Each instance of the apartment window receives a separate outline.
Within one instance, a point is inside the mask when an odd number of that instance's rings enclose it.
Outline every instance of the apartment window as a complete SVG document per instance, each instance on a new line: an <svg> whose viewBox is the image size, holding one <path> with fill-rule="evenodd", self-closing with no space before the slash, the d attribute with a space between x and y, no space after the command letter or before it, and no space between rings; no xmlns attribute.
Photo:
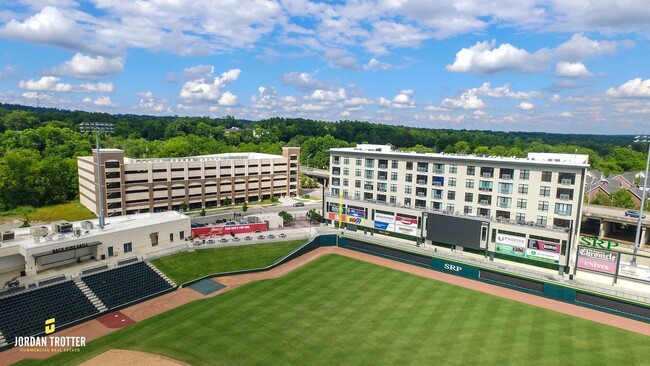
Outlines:
<svg viewBox="0 0 650 366"><path fill-rule="evenodd" d="M174 235L175 234L171 233L169 235L169 241L172 242L174 241Z"/></svg>
<svg viewBox="0 0 650 366"><path fill-rule="evenodd" d="M465 193L465 202L473 202L473 193Z"/></svg>
<svg viewBox="0 0 650 366"><path fill-rule="evenodd" d="M355 180L355 188L361 188L361 180Z"/></svg>
<svg viewBox="0 0 650 366"><path fill-rule="evenodd" d="M155 232L150 234L151 245L153 246L157 246L158 244L158 232Z"/></svg>
<svg viewBox="0 0 650 366"><path fill-rule="evenodd" d="M374 194L372 193L364 193L364 200L373 200L374 198Z"/></svg>
<svg viewBox="0 0 650 366"><path fill-rule="evenodd" d="M388 167L388 160L381 159L379 160L378 161L378 165L379 169L387 169Z"/></svg>
<svg viewBox="0 0 650 366"><path fill-rule="evenodd" d="M343 189L342 193L343 197L347 198L349 193L347 189Z"/></svg>
<svg viewBox="0 0 650 366"><path fill-rule="evenodd" d="M497 196L497 204L499 207L506 208L510 208L511 206L512 198L499 196L498 198Z"/></svg>
<svg viewBox="0 0 650 366"><path fill-rule="evenodd" d="M390 192L397 192L397 184L391 184L390 187Z"/></svg>
<svg viewBox="0 0 650 366"><path fill-rule="evenodd" d="M374 179L374 171L372 170L365 170L365 178L368 179Z"/></svg>
<svg viewBox="0 0 650 366"><path fill-rule="evenodd" d="M564 173L560 172L558 175L558 183L560 184L567 185L571 185L575 184L575 174L571 173Z"/></svg>
<svg viewBox="0 0 650 366"><path fill-rule="evenodd" d="M448 191L447 194L447 199L451 200L455 200L455 191Z"/></svg>
<svg viewBox="0 0 650 366"><path fill-rule="evenodd" d="M360 191L355 191L354 195L354 199L359 200L361 196L360 195Z"/></svg>
<svg viewBox="0 0 650 366"><path fill-rule="evenodd" d="M340 157L338 156L333 156L332 159L332 163L336 165L339 165L340 163Z"/></svg>
<svg viewBox="0 0 650 366"><path fill-rule="evenodd" d="M449 167L449 173L452 174L456 174L457 172L457 168L458 170L457 164L450 164Z"/></svg>
<svg viewBox="0 0 650 366"><path fill-rule="evenodd" d="M120 163L116 161L105 162L105 168L109 168L107 169L114 168L118 168L120 167Z"/></svg>
<svg viewBox="0 0 650 366"><path fill-rule="evenodd" d="M343 171L343 175L349 175L349 168L344 168Z"/></svg>
<svg viewBox="0 0 650 366"><path fill-rule="evenodd" d="M522 223L526 221L526 217L525 214L521 213L516 213L515 216L515 220L518 222Z"/></svg>
<svg viewBox="0 0 650 366"><path fill-rule="evenodd" d="M339 188L332 188L331 191L331 195L334 196L339 196L340 191Z"/></svg>
<svg viewBox="0 0 650 366"><path fill-rule="evenodd" d="M432 178L432 182L434 186L444 186L444 177L437 176L433 176Z"/></svg>
<svg viewBox="0 0 650 366"><path fill-rule="evenodd" d="M474 188L474 180L472 179L467 179L466 182L465 188L472 189Z"/></svg>
<svg viewBox="0 0 650 366"><path fill-rule="evenodd" d="M398 179L398 173L396 172L391 172L391 181L397 181Z"/></svg>
<svg viewBox="0 0 650 366"><path fill-rule="evenodd" d="M519 178L522 180L529 180L530 170L525 170L521 169L520 172Z"/></svg>
<svg viewBox="0 0 650 366"><path fill-rule="evenodd" d="M344 157L343 160L343 164L345 165L349 165L349 157Z"/></svg>
<svg viewBox="0 0 650 366"><path fill-rule="evenodd" d="M513 184L511 183L499 183L498 188L498 192L504 194L512 194L513 188Z"/></svg>
<svg viewBox="0 0 650 366"><path fill-rule="evenodd" d="M536 224L540 226L544 226L544 228L547 224L547 216L537 216Z"/></svg>
<svg viewBox="0 0 650 366"><path fill-rule="evenodd" d="M417 165L417 171L420 172L428 172L428 168L429 164L427 163L418 162Z"/></svg>
<svg viewBox="0 0 650 366"><path fill-rule="evenodd" d="M411 204L411 198L404 198L404 205L406 206L410 206Z"/></svg>
<svg viewBox="0 0 650 366"><path fill-rule="evenodd" d="M373 190L374 188L373 182L371 181L365 181L364 184L364 189L367 190Z"/></svg>
<svg viewBox="0 0 650 366"><path fill-rule="evenodd" d="M428 176L424 175L417 175L416 178L418 184L427 184L428 180Z"/></svg>
<svg viewBox="0 0 650 366"><path fill-rule="evenodd" d="M486 178L493 178L494 176L494 168L492 167L480 167L481 177Z"/></svg>
<svg viewBox="0 0 650 366"><path fill-rule="evenodd" d="M396 204L397 202L397 197L395 196L390 196L389 198L389 202L392 204Z"/></svg>
<svg viewBox="0 0 650 366"><path fill-rule="evenodd" d="M573 198L573 189L562 188L558 188L557 190L556 197L557 199L564 200L572 200Z"/></svg>
<svg viewBox="0 0 650 366"><path fill-rule="evenodd" d="M132 251L132 242L128 242L123 244L123 253L127 253Z"/></svg>
<svg viewBox="0 0 650 366"><path fill-rule="evenodd" d="M548 171L542 171L541 181L544 182L551 182L552 180L552 172Z"/></svg>
<svg viewBox="0 0 650 366"><path fill-rule="evenodd" d="M340 184L340 179L338 178L332 178L331 183L334 186L339 186Z"/></svg>
<svg viewBox="0 0 650 366"><path fill-rule="evenodd" d="M571 215L572 210L572 206L571 204L557 203L555 205L555 214L560 215L567 216Z"/></svg>
<svg viewBox="0 0 650 366"><path fill-rule="evenodd" d="M362 159L360 158L356 158L356 166L361 166L362 164Z"/></svg>
<svg viewBox="0 0 650 366"><path fill-rule="evenodd" d="M345 178L343 180L343 186L346 186L346 188L349 184L349 179Z"/></svg>
<svg viewBox="0 0 650 366"><path fill-rule="evenodd" d="M182 240L185 238L184 231L180 231L179 234L179 239Z"/></svg>
<svg viewBox="0 0 650 366"><path fill-rule="evenodd" d="M528 185L526 184L519 184L518 187L518 193L521 194L528 194Z"/></svg>
<svg viewBox="0 0 650 366"><path fill-rule="evenodd" d="M432 192L432 198L434 199L441 200L442 198L443 191L439 189L433 189Z"/></svg>
<svg viewBox="0 0 650 366"><path fill-rule="evenodd" d="M340 168L338 167L332 167L332 175L340 175Z"/></svg>
<svg viewBox="0 0 650 366"><path fill-rule="evenodd" d="M540 189L540 196L543 197L550 197L550 193L551 189L549 186L541 186Z"/></svg>
<svg viewBox="0 0 650 366"><path fill-rule="evenodd" d="M447 204L446 211L450 213L454 212L455 210L455 205L453 204Z"/></svg>
<svg viewBox="0 0 650 366"><path fill-rule="evenodd" d="M513 179L514 171L514 169L508 168L501 168L499 174L500 179L504 179L506 180Z"/></svg>
<svg viewBox="0 0 650 366"><path fill-rule="evenodd" d="M362 176L361 169L355 169L355 175L356 177L360 177Z"/></svg>
<svg viewBox="0 0 650 366"><path fill-rule="evenodd" d="M391 164L391 168L394 169L398 169L398 160L392 160Z"/></svg>
<svg viewBox="0 0 650 366"><path fill-rule="evenodd" d="M558 218L554 218L553 223L553 225L557 227L570 228L571 226L571 220L564 219Z"/></svg>
<svg viewBox="0 0 650 366"><path fill-rule="evenodd" d="M369 158L365 159L365 167L368 168L374 168L374 159L367 159Z"/></svg>
<svg viewBox="0 0 650 366"><path fill-rule="evenodd" d="M407 161L406 164L406 169L409 170L413 170L413 162L409 161Z"/></svg>
<svg viewBox="0 0 650 366"><path fill-rule="evenodd" d="M472 215L473 210L472 206L464 206L464 214L467 215Z"/></svg>
<svg viewBox="0 0 650 366"><path fill-rule="evenodd" d="M412 174L408 173L407 173L405 177L405 181L408 182L412 182Z"/></svg>
<svg viewBox="0 0 650 366"><path fill-rule="evenodd" d="M474 176L475 174L475 166L467 166L467 175L470 176Z"/></svg>
<svg viewBox="0 0 650 366"><path fill-rule="evenodd" d="M479 190L481 191L488 192L492 192L493 188L493 182L480 180L479 183Z"/></svg>
<svg viewBox="0 0 650 366"><path fill-rule="evenodd" d="M538 206L538 211L545 212L547 212L549 208L549 202L547 201L539 201Z"/></svg>
<svg viewBox="0 0 650 366"><path fill-rule="evenodd" d="M412 194L412 187L410 186L405 186L405 194Z"/></svg>
<svg viewBox="0 0 650 366"><path fill-rule="evenodd" d="M457 182L456 178L450 178L449 177L448 182L449 187L456 187L456 182Z"/></svg>
<svg viewBox="0 0 650 366"><path fill-rule="evenodd" d="M378 183L377 186L377 190L380 192L386 192L387 190L387 184L385 183Z"/></svg>
<svg viewBox="0 0 650 366"><path fill-rule="evenodd" d="M444 174L444 164L436 164L438 163L434 164L434 173L440 174Z"/></svg>
<svg viewBox="0 0 650 366"><path fill-rule="evenodd" d="M522 209L528 208L527 207L527 200L525 199L520 199L522 198L518 199L517 200L517 208Z"/></svg>

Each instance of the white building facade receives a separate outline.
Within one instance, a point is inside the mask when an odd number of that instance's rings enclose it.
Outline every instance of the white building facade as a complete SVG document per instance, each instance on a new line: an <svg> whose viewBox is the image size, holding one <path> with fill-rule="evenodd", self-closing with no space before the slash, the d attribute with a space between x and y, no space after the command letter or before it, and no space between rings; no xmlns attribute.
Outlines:
<svg viewBox="0 0 650 366"><path fill-rule="evenodd" d="M535 259L565 266L578 237L585 172L588 166L588 155L531 153L526 158L409 152L401 152L384 145L358 145L354 148L338 148L330 150L330 193L326 203L326 219L339 222L339 210L343 207L343 221L348 229L397 234L430 242L437 237L426 230L436 227L428 225L427 220L443 215L483 222L482 245L468 243L467 247L499 254L522 257ZM540 246L554 248L553 252L531 248Z"/></svg>

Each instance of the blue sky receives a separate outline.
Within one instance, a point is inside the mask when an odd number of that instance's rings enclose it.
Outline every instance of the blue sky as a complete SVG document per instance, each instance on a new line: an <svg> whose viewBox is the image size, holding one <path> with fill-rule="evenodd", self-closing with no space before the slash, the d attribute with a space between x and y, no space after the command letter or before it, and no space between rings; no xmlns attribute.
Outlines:
<svg viewBox="0 0 650 366"><path fill-rule="evenodd" d="M0 102L114 113L220 117L228 115L253 120L272 117L301 117L332 121L352 120L435 128L613 134L628 134L650 130L650 1L642 0L460 0L367 0L345 1L272 0L141 0L133 1L111 0L0 0Z"/></svg>

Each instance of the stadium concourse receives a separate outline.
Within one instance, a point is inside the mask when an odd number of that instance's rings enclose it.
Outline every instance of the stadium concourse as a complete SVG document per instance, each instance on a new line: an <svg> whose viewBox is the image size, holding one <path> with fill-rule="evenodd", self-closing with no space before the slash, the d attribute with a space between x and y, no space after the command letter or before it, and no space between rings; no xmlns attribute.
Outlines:
<svg viewBox="0 0 650 366"><path fill-rule="evenodd" d="M254 281L282 276L325 255L336 254L384 266L389 268L456 285L559 312L646 335L650 335L650 324L643 322L549 299L494 285L490 285L465 278L434 271L424 268L368 254L337 247L320 247L270 270L246 274L225 276L213 280L227 286L207 296L189 288L185 288L153 298L135 305L127 307L112 315L117 315L138 322L196 300L217 295ZM88 342L110 333L120 328L110 327L99 319L95 319L64 330L60 332L61 336L84 336ZM0 366L10 364L26 358L46 358L54 354L43 352L26 353L14 348L1 353ZM126 365L135 362L148 362L155 359L156 355L138 354L122 354ZM153 357L147 361L148 357ZM92 362L88 365L96 364Z"/></svg>

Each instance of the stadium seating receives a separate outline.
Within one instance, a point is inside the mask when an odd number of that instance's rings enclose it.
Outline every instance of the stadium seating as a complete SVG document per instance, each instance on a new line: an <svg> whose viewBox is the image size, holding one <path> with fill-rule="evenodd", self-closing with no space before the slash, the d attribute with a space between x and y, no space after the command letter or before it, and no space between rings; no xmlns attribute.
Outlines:
<svg viewBox="0 0 650 366"><path fill-rule="evenodd" d="M12 296L0 298L0 329L8 343L13 343L16 336L34 336L44 331L45 319L55 318L57 326L61 326L79 319L98 313L96 308L79 289L71 279L51 286L41 287L31 291L22 292Z"/></svg>
<svg viewBox="0 0 650 366"><path fill-rule="evenodd" d="M84 283L95 293L108 309L112 309L173 288L170 284L161 277L143 261L137 263L125 265L112 270L93 274L81 277Z"/></svg>

